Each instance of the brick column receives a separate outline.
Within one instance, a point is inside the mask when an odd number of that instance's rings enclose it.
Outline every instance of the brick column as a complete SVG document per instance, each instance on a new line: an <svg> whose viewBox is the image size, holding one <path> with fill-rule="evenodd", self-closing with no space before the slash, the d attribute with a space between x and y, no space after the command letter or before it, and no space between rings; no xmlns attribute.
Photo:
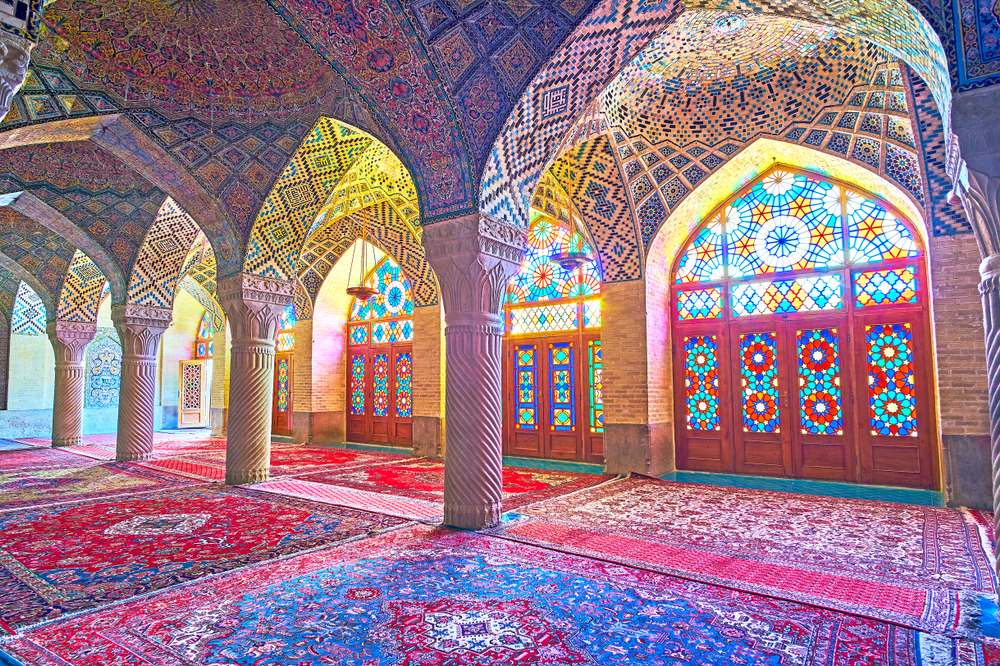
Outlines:
<svg viewBox="0 0 1000 666"><path fill-rule="evenodd" d="M146 460L152 456L157 372L157 354L160 341L171 321L172 311L164 308L122 304L112 306L112 317L122 345L121 380L119 400L116 461L133 461Z"/></svg>
<svg viewBox="0 0 1000 666"><path fill-rule="evenodd" d="M4 119L10 108L14 96L21 87L25 79L31 51L35 45L35 43L17 35L0 30L0 120Z"/></svg>
<svg viewBox="0 0 1000 666"><path fill-rule="evenodd" d="M501 438L502 392L501 378L502 318L501 307L509 279L520 266L525 250L525 230L497 222L478 213L426 226L422 237L427 256L439 279L445 309L446 373L446 438L448 445L445 470L444 523L455 527L477 529L499 523L502 508L501 499L502 443Z"/></svg>
<svg viewBox="0 0 1000 666"><path fill-rule="evenodd" d="M47 332L55 353L55 371L52 438L52 447L80 445L82 439L82 417L85 377L84 357L86 348L96 333L96 323L53 321L47 323Z"/></svg>
<svg viewBox="0 0 1000 666"><path fill-rule="evenodd" d="M279 318L285 308L292 300L294 282L246 274L236 274L219 279L217 293L232 330L230 396L226 456L226 483L232 485L255 483L267 480L269 476L272 405L274 375L275 341L279 328Z"/></svg>

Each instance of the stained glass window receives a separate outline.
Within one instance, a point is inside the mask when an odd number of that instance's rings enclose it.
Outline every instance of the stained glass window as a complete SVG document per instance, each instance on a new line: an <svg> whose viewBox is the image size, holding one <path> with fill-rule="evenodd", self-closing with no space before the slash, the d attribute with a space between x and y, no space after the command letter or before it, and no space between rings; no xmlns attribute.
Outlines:
<svg viewBox="0 0 1000 666"><path fill-rule="evenodd" d="M515 354L517 385L517 396L516 401L517 419L516 428L524 430L537 430L537 419L538 402L537 389L537 351L535 345L516 345Z"/></svg>
<svg viewBox="0 0 1000 666"><path fill-rule="evenodd" d="M799 330L796 335L797 345L801 423L801 434L843 435L843 419L841 401L840 368L838 333L836 329Z"/></svg>
<svg viewBox="0 0 1000 666"><path fill-rule="evenodd" d="M411 318L401 320L391 320L374 322L371 326L371 337L373 343L398 342L412 341L413 337L413 327Z"/></svg>
<svg viewBox="0 0 1000 666"><path fill-rule="evenodd" d="M206 312L203 316L199 325L198 339L203 340L208 340L213 338L214 332L210 314Z"/></svg>
<svg viewBox="0 0 1000 666"><path fill-rule="evenodd" d="M206 343L202 342L198 342L196 348L196 357L201 358L208 356Z"/></svg>
<svg viewBox="0 0 1000 666"><path fill-rule="evenodd" d="M279 330L290 330L294 328L296 324L296 319L295 314L294 303L290 303L285 309L279 319Z"/></svg>
<svg viewBox="0 0 1000 666"><path fill-rule="evenodd" d="M584 302L584 328L600 328L602 325L602 304L600 299L592 299Z"/></svg>
<svg viewBox="0 0 1000 666"><path fill-rule="evenodd" d="M389 362L387 353L380 353L375 355L373 360L374 390L373 412L375 416L387 416L389 411Z"/></svg>
<svg viewBox="0 0 1000 666"><path fill-rule="evenodd" d="M601 341L589 341L588 350L590 405L590 428L592 433L603 433L603 391L602 368L602 348Z"/></svg>
<svg viewBox="0 0 1000 666"><path fill-rule="evenodd" d="M507 292L507 304L514 304L544 301L566 297L587 296L600 293L602 277L599 262L593 251L578 233L571 232L568 227L548 217L539 216L531 223L527 237L528 247L521 269L511 278ZM583 252L595 257L575 271L568 271L551 260L552 256L568 252Z"/></svg>
<svg viewBox="0 0 1000 666"><path fill-rule="evenodd" d="M743 428L745 432L780 433L778 382L776 357L777 353L777 344L775 334L771 332L744 334L740 336L741 378L743 400Z"/></svg>
<svg viewBox="0 0 1000 666"><path fill-rule="evenodd" d="M412 315L414 306L411 284L400 267L392 258L387 256L370 272L364 283L378 290L378 294L365 301L354 299L350 321L354 322L395 317L407 317Z"/></svg>
<svg viewBox="0 0 1000 666"><path fill-rule="evenodd" d="M680 321L707 318L716 318L722 315L722 293L720 288L709 288L706 289L678 291L678 317Z"/></svg>
<svg viewBox="0 0 1000 666"><path fill-rule="evenodd" d="M576 422L575 405L575 372L573 343L568 342L550 344L549 349L550 425L553 430L562 431L571 431L575 429Z"/></svg>
<svg viewBox="0 0 1000 666"><path fill-rule="evenodd" d="M904 222L891 214L879 203L854 192L848 192L846 196L846 211L850 259L852 263L868 263L891 259L919 257L919 250L911 232Z"/></svg>
<svg viewBox="0 0 1000 666"><path fill-rule="evenodd" d="M685 371L685 384L688 430L718 431L721 427L719 408L718 341L714 335L684 337Z"/></svg>
<svg viewBox="0 0 1000 666"><path fill-rule="evenodd" d="M911 326L907 323L865 326L869 385L869 398L871 429L871 435L894 436L917 436L917 425L913 362L913 343Z"/></svg>
<svg viewBox="0 0 1000 666"><path fill-rule="evenodd" d="M525 308L518 308L509 310L510 334L567 331L572 331L578 329L578 308L576 303L560 303L551 305Z"/></svg>
<svg viewBox="0 0 1000 666"><path fill-rule="evenodd" d="M774 171L725 209L725 232L730 278L739 278L795 270L841 266L844 262L841 213L841 193L839 188L810 176Z"/></svg>
<svg viewBox="0 0 1000 666"><path fill-rule="evenodd" d="M724 270L722 240L722 228L720 222L712 222L707 225L691 242L681 257L676 275L677 284L718 280L724 278Z"/></svg>
<svg viewBox="0 0 1000 666"><path fill-rule="evenodd" d="M294 349L295 345L295 332L283 332L278 334L276 342L276 351L281 352L290 351Z"/></svg>
<svg viewBox="0 0 1000 666"><path fill-rule="evenodd" d="M854 281L854 291L857 306L862 307L895 304L917 303L917 272L915 266L893 269L863 272L856 274Z"/></svg>
<svg viewBox="0 0 1000 666"><path fill-rule="evenodd" d="M277 412L288 412L289 396L289 361L287 358L277 359Z"/></svg>
<svg viewBox="0 0 1000 666"><path fill-rule="evenodd" d="M354 415L365 415L365 370L366 360L364 354L356 354L351 356L351 376L350 380L351 402L351 413Z"/></svg>
<svg viewBox="0 0 1000 666"><path fill-rule="evenodd" d="M350 344L355 345L364 344L368 343L368 324L354 324L349 327Z"/></svg>
<svg viewBox="0 0 1000 666"><path fill-rule="evenodd" d="M734 285L731 290L732 309L735 316L758 315L838 309L842 308L842 280L839 274L825 275L761 283Z"/></svg>
<svg viewBox="0 0 1000 666"><path fill-rule="evenodd" d="M396 390L395 413L396 417L408 418L412 416L412 392L411 388L412 370L412 353L408 352L401 352L396 354Z"/></svg>

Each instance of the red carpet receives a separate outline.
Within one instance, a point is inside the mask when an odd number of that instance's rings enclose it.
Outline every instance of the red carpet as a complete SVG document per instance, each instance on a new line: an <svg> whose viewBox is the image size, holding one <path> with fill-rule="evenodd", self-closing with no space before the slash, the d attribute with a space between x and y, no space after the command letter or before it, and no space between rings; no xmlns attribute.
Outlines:
<svg viewBox="0 0 1000 666"><path fill-rule="evenodd" d="M443 504L427 502L420 500L403 498L296 479L283 479L270 481L252 486L254 490L268 492L370 511L411 519L438 522L442 520Z"/></svg>

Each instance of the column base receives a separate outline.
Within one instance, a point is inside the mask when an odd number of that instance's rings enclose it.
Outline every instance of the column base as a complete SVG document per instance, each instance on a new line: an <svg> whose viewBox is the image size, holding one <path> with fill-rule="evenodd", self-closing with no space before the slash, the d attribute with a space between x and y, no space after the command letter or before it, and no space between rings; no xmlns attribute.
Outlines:
<svg viewBox="0 0 1000 666"><path fill-rule="evenodd" d="M82 444L82 437L71 437L73 438L59 439L60 440L54 439L52 441L52 447L54 448L74 446L78 446Z"/></svg>
<svg viewBox="0 0 1000 666"><path fill-rule="evenodd" d="M473 530L483 529L495 526L501 522L502 502L496 502L468 505L457 505L445 503L443 523L448 526L464 529Z"/></svg>
<svg viewBox="0 0 1000 666"><path fill-rule="evenodd" d="M246 485L264 482L269 479L269 467L261 469L241 471L237 470L227 470L225 483L228 485Z"/></svg>
<svg viewBox="0 0 1000 666"><path fill-rule="evenodd" d="M136 462L148 460L152 458L153 454L152 452L129 452L125 453L118 453L116 456L116 461L121 462Z"/></svg>

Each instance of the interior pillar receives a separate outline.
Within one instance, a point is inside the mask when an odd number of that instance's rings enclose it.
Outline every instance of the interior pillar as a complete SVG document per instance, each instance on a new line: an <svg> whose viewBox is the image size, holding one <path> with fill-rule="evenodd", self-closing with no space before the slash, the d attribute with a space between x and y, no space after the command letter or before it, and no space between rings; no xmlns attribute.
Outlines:
<svg viewBox="0 0 1000 666"><path fill-rule="evenodd" d="M478 529L499 523L502 510L502 389L501 362L503 323L501 308L509 279L520 267L526 245L526 230L500 223L477 213L429 225L424 229L423 240L427 256L439 279L445 311L446 385L445 402L447 454L445 464L444 524L467 529Z"/></svg>
<svg viewBox="0 0 1000 666"><path fill-rule="evenodd" d="M269 477L275 341L279 328L279 318L293 297L294 282L246 274L234 274L219 280L217 290L219 301L226 313L232 332L230 364L230 393L226 456L226 484L235 485L263 482Z"/></svg>
<svg viewBox="0 0 1000 666"><path fill-rule="evenodd" d="M213 357L210 422L212 436L221 437L226 435L228 404L228 382L229 364L228 359L229 351L226 320L224 318L221 325L213 333Z"/></svg>
<svg viewBox="0 0 1000 666"><path fill-rule="evenodd" d="M97 332L97 324L72 321L50 321L46 327L56 358L55 392L52 402L52 446L78 446L83 439L83 389L85 369L83 361L87 346Z"/></svg>
<svg viewBox="0 0 1000 666"><path fill-rule="evenodd" d="M950 145L948 170L959 198L976 234L983 260L980 266L981 283L979 289L983 299L987 381L988 385L995 535L1000 534L1000 86L955 94L952 110L952 129L958 143ZM995 550L1000 555L1000 540Z"/></svg>
<svg viewBox="0 0 1000 666"><path fill-rule="evenodd" d="M21 87L26 77L31 51L36 44L32 41L0 29L0 121L5 118L10 108L14 96Z"/></svg>
<svg viewBox="0 0 1000 666"><path fill-rule="evenodd" d="M124 304L112 306L112 317L122 345L121 377L119 401L116 461L137 461L149 459L153 453L154 416L156 399L157 355L160 341L171 321L172 311L164 308Z"/></svg>

